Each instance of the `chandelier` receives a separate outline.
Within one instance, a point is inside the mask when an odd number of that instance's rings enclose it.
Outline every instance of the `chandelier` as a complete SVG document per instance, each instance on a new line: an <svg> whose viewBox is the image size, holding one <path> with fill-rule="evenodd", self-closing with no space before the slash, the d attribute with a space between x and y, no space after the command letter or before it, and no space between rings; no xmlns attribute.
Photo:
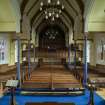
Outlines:
<svg viewBox="0 0 105 105"><path fill-rule="evenodd" d="M52 40L56 39L57 35L59 35L59 32L58 31L53 29L50 29L45 32L45 36L49 38L48 39Z"/></svg>
<svg viewBox="0 0 105 105"><path fill-rule="evenodd" d="M42 11L44 13L45 19L51 19L53 21L58 18L59 18L61 14L63 9L65 8L63 4L61 4L60 0L54 0L56 1L48 0L46 1L48 2L42 2L41 0L40 5L40 11Z"/></svg>

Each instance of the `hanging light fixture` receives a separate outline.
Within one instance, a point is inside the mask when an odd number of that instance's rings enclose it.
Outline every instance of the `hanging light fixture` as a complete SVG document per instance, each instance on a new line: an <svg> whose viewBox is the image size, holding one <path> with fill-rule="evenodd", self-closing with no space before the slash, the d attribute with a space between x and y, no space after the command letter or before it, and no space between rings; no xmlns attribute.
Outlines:
<svg viewBox="0 0 105 105"><path fill-rule="evenodd" d="M59 18L59 14L57 12L56 17L57 18Z"/></svg>
<svg viewBox="0 0 105 105"><path fill-rule="evenodd" d="M43 6L43 2L41 2L40 5Z"/></svg>
<svg viewBox="0 0 105 105"><path fill-rule="evenodd" d="M45 18L48 19L48 16L46 14Z"/></svg>
<svg viewBox="0 0 105 105"><path fill-rule="evenodd" d="M64 9L64 5L62 5L62 11Z"/></svg>
<svg viewBox="0 0 105 105"><path fill-rule="evenodd" d="M57 3L57 5L60 5L60 1L58 0Z"/></svg>
<svg viewBox="0 0 105 105"><path fill-rule="evenodd" d="M52 3L51 2L51 0L48 0L48 4Z"/></svg>
<svg viewBox="0 0 105 105"><path fill-rule="evenodd" d="M52 15L51 11L50 13L49 11L49 17L53 16Z"/></svg>
<svg viewBox="0 0 105 105"><path fill-rule="evenodd" d="M60 9L59 11L60 15L62 11Z"/></svg>
<svg viewBox="0 0 105 105"><path fill-rule="evenodd" d="M42 11L42 7L40 7L40 11Z"/></svg>
<svg viewBox="0 0 105 105"><path fill-rule="evenodd" d="M50 20L55 21L55 19L60 17L61 14L63 9L64 9L64 5L61 4L60 0L57 0L57 2L52 2L52 0L47 0L47 5L45 2L45 5L42 1L40 4L41 8L40 6L40 11L44 11L43 12L45 15L45 19L52 19Z"/></svg>
<svg viewBox="0 0 105 105"><path fill-rule="evenodd" d="M47 11L45 11L46 16L47 15Z"/></svg>
<svg viewBox="0 0 105 105"><path fill-rule="evenodd" d="M52 21L56 20L54 19L56 18L52 17Z"/></svg>

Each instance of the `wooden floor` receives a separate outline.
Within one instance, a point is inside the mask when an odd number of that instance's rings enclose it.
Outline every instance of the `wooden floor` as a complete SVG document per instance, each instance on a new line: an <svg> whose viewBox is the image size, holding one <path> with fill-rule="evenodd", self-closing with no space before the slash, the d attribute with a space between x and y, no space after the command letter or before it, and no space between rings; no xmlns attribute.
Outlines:
<svg viewBox="0 0 105 105"><path fill-rule="evenodd" d="M100 89L95 92L105 100L105 88L100 88Z"/></svg>
<svg viewBox="0 0 105 105"><path fill-rule="evenodd" d="M56 89L61 88L80 88L81 86L80 82L73 76L73 74L62 65L42 65L42 66L38 68L31 73L31 77L29 80L27 76L26 79L23 84L23 87L26 88L50 88L52 89L55 88L53 89L58 88Z"/></svg>

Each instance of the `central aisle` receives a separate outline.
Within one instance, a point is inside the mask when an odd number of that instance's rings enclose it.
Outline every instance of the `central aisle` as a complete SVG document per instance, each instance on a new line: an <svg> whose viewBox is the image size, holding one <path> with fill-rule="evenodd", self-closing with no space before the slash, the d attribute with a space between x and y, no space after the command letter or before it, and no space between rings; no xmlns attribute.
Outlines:
<svg viewBox="0 0 105 105"><path fill-rule="evenodd" d="M49 64L46 64L42 65L31 73L30 80L27 76L26 79L23 84L24 84L23 87L26 88L46 88L55 89L70 88L80 88L82 87L80 83L74 76L71 71L67 70L64 66L65 65L60 65L52 64L54 65Z"/></svg>

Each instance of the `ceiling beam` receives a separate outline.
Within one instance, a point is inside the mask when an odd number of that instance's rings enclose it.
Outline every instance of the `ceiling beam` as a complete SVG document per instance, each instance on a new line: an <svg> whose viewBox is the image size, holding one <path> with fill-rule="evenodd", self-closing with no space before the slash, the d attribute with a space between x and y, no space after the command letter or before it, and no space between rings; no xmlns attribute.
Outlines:
<svg viewBox="0 0 105 105"><path fill-rule="evenodd" d="M29 1L30 0L23 0L22 4L21 5L21 15L23 16L24 11L26 6ZM84 9L84 4L82 0L75 0L79 6L80 9L83 15ZM74 20L72 16L67 12L68 11L64 9L63 12L65 12L65 13L71 21L72 25L73 27L74 25ZM39 0L35 0L35 1L28 11L27 10L27 15L29 15L29 14L32 10L37 4ZM31 27L32 25L34 21L34 20L40 12L40 10L38 10L33 16L31 20ZM68 4L73 10L77 15L78 13L77 11L68 0L65 1L68 3Z"/></svg>
<svg viewBox="0 0 105 105"><path fill-rule="evenodd" d="M28 11L27 13L27 17L29 14L32 10L37 4L39 0L35 0L35 1ZM74 24L73 20L74 22L74 20L71 15L66 11L68 10L64 10L64 11L71 21L73 26ZM77 13L76 9L72 6L68 0L66 1L76 14L77 14ZM35 19L38 13L39 12L41 11L37 11L36 14L34 14L31 20L31 26L34 20L34 17ZM28 0L22 0L25 1L30 1ZM24 3L23 2L23 4L24 4Z"/></svg>
<svg viewBox="0 0 105 105"><path fill-rule="evenodd" d="M31 11L38 2L38 0L35 0L35 1L28 11L27 13L27 17Z"/></svg>
<svg viewBox="0 0 105 105"><path fill-rule="evenodd" d="M71 2L68 1L70 0L66 0L68 5L71 7L76 14L77 16L78 14L78 13L76 9L72 6Z"/></svg>
<svg viewBox="0 0 105 105"><path fill-rule="evenodd" d="M75 0L77 3L81 11L82 17L84 13L84 4L82 0Z"/></svg>
<svg viewBox="0 0 105 105"><path fill-rule="evenodd" d="M74 25L74 20L72 16L71 16L65 9L61 11L64 12L71 21L73 27ZM35 19L41 12L39 9L33 16L31 20L31 26L32 26Z"/></svg>
<svg viewBox="0 0 105 105"><path fill-rule="evenodd" d="M22 34L22 25L24 12L26 6L29 1L30 0L23 0L20 7L21 16L20 25L20 31Z"/></svg>
<svg viewBox="0 0 105 105"><path fill-rule="evenodd" d="M31 26L32 26L35 19L41 12L39 9L33 16L30 22L31 22Z"/></svg>
<svg viewBox="0 0 105 105"><path fill-rule="evenodd" d="M35 24L37 28L38 24L40 24L40 21L41 23L44 17L45 19L45 17L41 11L40 15L39 13L36 19L34 19L34 23L33 21L32 26L33 28ZM65 23L65 24L67 27L71 27L72 26L71 21L63 12L60 17L62 19L63 23ZM67 26L67 24L68 24L68 25ZM65 22L64 22L64 21L65 21Z"/></svg>
<svg viewBox="0 0 105 105"><path fill-rule="evenodd" d="M24 12L26 6L29 1L30 0L23 0L20 8L21 12L21 16L23 16Z"/></svg>
<svg viewBox="0 0 105 105"><path fill-rule="evenodd" d="M74 20L72 16L64 9L63 11L71 21L73 28L74 26Z"/></svg>

